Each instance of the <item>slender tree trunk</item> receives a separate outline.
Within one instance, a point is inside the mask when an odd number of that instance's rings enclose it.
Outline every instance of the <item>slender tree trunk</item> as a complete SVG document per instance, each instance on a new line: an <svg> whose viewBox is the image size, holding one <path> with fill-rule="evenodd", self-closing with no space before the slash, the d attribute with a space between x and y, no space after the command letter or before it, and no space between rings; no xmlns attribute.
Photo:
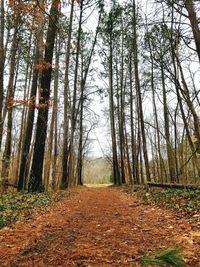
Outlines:
<svg viewBox="0 0 200 267"><path fill-rule="evenodd" d="M114 98L113 85L113 32L112 34L113 28L113 19L112 14L110 14L111 18L110 24L111 23L110 29L109 44L109 63L108 61L109 67L109 101L110 119L111 129L112 149L112 158L114 182L114 184L119 185L121 185L121 181L120 176L118 161L117 152L117 146L116 135L115 122L114 105L114 101L113 96Z"/></svg>
<svg viewBox="0 0 200 267"><path fill-rule="evenodd" d="M130 157L129 154L130 154L129 151L129 147L128 138L127 134L126 125L124 125L125 135L125 144L126 156L127 172L129 180L129 183L132 184L133 184L133 177L131 169Z"/></svg>
<svg viewBox="0 0 200 267"><path fill-rule="evenodd" d="M74 172L75 174L74 165L73 161L75 161L75 152L74 145L76 126L76 120L77 116L76 115L77 95L77 90L78 76L79 58L80 52L81 32L82 28L81 27L83 15L83 4L84 0L82 0L80 6L79 24L78 28L78 32L76 50L75 69L74 80L73 97L72 101L71 120L71 132L70 141L69 160L69 178L72 185L75 181L74 180Z"/></svg>
<svg viewBox="0 0 200 267"><path fill-rule="evenodd" d="M33 71L31 89L29 98L30 102L28 107L28 111L26 124L23 141L22 148L20 167L18 181L18 191L24 190L25 189L25 185L27 185L28 173L29 169L28 167L28 163L30 159L29 153L30 151L31 142L33 134L34 121L35 115L35 103L37 91L39 76L41 75L41 71L40 70L37 66L42 63L43 57L43 26L39 23L38 28L36 35L36 48L34 61L33 66Z"/></svg>
<svg viewBox="0 0 200 267"><path fill-rule="evenodd" d="M1 0L0 19L0 125L2 122L2 112L3 106L4 88L4 70L5 58L4 41L4 29L5 25L4 14L4 0Z"/></svg>
<svg viewBox="0 0 200 267"><path fill-rule="evenodd" d="M168 167L169 168L170 180L171 182L175 182L176 180L176 176L175 161L173 148L171 142L170 132L169 125L169 116L168 112L167 99L165 82L165 78L163 65L161 62L161 75L163 94L163 99L164 117L164 123L165 135L167 151Z"/></svg>
<svg viewBox="0 0 200 267"><path fill-rule="evenodd" d="M83 156L84 158L83 151L84 147L83 140L83 125L84 105L84 92L87 79L91 62L94 51L95 46L97 41L97 37L99 32L99 26L101 19L102 11L102 7L101 7L99 12L99 16L98 23L96 30L95 35L91 49L89 55L86 67L83 73L83 63L82 66L81 88L80 107L80 120L79 133L80 131L79 140L78 156L77 163L77 181L79 185L83 185L83 179L82 175L83 171ZM79 112L79 107L78 110Z"/></svg>
<svg viewBox="0 0 200 267"><path fill-rule="evenodd" d="M78 151L77 168L77 184L79 185L83 185L82 177L83 161L83 113L84 101L84 97L83 92L84 94L83 86L81 86L80 106L80 117L79 134L79 138Z"/></svg>
<svg viewBox="0 0 200 267"><path fill-rule="evenodd" d="M16 157L16 170L15 174L16 180L16 185L18 182L19 173L20 167L20 161L22 150L23 141L24 131L26 123L26 117L27 107L23 105L23 109L21 117L21 121L20 134L19 138L18 149ZM24 89L24 99L27 99L27 97L29 89L30 82L32 70L32 66L31 62L28 61L26 67ZM32 32L30 33L29 42L29 49L28 54L32 53L31 52L32 36Z"/></svg>
<svg viewBox="0 0 200 267"><path fill-rule="evenodd" d="M133 94L133 85L132 68L132 53L130 53L129 73L130 77L130 113L131 139L131 149L132 163L132 167L133 179L135 184L139 184L139 171L138 166L139 168L138 161L136 145L136 141L134 125L134 117Z"/></svg>
<svg viewBox="0 0 200 267"><path fill-rule="evenodd" d="M136 20L137 22L136 13L136 9L135 0L133 0L133 24L134 36L133 40L134 58L134 69L135 75L136 91L138 99L139 116L140 122L141 131L142 139L143 144L142 144L144 160L146 172L146 177L147 181L151 181L151 177L149 167L148 153L147 146L145 130L144 119L141 90L139 77L138 60L138 50L137 39Z"/></svg>
<svg viewBox="0 0 200 267"><path fill-rule="evenodd" d="M118 63L116 58L116 84L117 90L116 94L117 102L117 110L118 128L118 136L120 160L119 162L120 168L120 175L122 183L125 183L125 174L124 155L124 138L123 119L123 106L122 108L123 102L122 97L123 97L122 93L123 89L121 87L123 86L121 78L122 79L124 78L120 77L120 82L119 79L120 74L122 77L123 75L121 72L123 71L122 67L120 71L118 69ZM123 65L124 64L121 64L121 68ZM122 59L123 61L123 57L122 55Z"/></svg>
<svg viewBox="0 0 200 267"><path fill-rule="evenodd" d="M63 189L67 188L69 183L69 150L68 146L69 130L69 124L68 111L69 101L68 97L69 91L69 73L70 53L71 46L72 30L73 23L74 9L74 0L72 0L71 3L70 19L69 26L68 35L67 46L66 57L65 62L66 60L65 73L64 93L64 128L63 147L62 167L62 176L60 188Z"/></svg>
<svg viewBox="0 0 200 267"><path fill-rule="evenodd" d="M157 147L159 159L160 177L160 181L163 183L166 177L163 176L165 176L165 172L164 170L165 168L162 156L161 149L161 141L159 129L158 116L156 101L155 93L154 78L154 61L152 51L152 46L150 41L149 38L147 40L150 52L151 66L151 85L152 93L153 107L155 122L156 129L157 141Z"/></svg>
<svg viewBox="0 0 200 267"><path fill-rule="evenodd" d="M122 35L121 60L121 65L120 90L120 103L119 122L119 130L120 152L121 170L121 180L123 184L126 183L125 177L125 173L124 154L125 143L124 130L124 97L125 99L124 93L125 93L123 89L124 85L124 44L123 29L123 25L122 28Z"/></svg>
<svg viewBox="0 0 200 267"><path fill-rule="evenodd" d="M19 42L18 35L18 25L20 17L19 16L16 18L16 22L14 32L11 49L12 53L11 52L10 69L9 78L7 90L7 101L6 105L7 113L7 125L6 130L7 134L6 136L5 147L3 155L2 168L1 176L3 180L7 180L9 175L9 170L11 154L12 148L11 149L12 141L12 123L13 105L12 101L14 97L14 82L16 67L16 57L18 46L18 40Z"/></svg>

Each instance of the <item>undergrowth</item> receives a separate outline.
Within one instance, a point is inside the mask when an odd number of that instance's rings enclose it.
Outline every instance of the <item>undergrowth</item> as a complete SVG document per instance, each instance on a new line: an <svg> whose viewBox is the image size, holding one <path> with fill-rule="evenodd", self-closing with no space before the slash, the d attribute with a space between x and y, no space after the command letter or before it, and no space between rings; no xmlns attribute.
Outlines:
<svg viewBox="0 0 200 267"><path fill-rule="evenodd" d="M141 259L141 263L143 267L170 267L168 266L177 267L181 267L186 266L185 260L181 254L181 248L177 247L173 247L175 248L171 248L165 251L152 256L145 257Z"/></svg>
<svg viewBox="0 0 200 267"><path fill-rule="evenodd" d="M51 194L49 193L36 193L32 194L26 193L11 193L0 195L0 228L7 226L13 222L18 220L22 217L27 217L31 218L32 215L34 210L40 210L49 205L54 201L58 201L68 194L70 193L67 191L63 192L61 191L58 193Z"/></svg>
<svg viewBox="0 0 200 267"><path fill-rule="evenodd" d="M200 210L200 190L195 190L187 189L181 190L183 189L169 189L160 191L156 192L153 192L145 194L143 194L144 199L149 203L152 203L158 205L164 206L168 208L172 209L184 215L193 215L199 212Z"/></svg>

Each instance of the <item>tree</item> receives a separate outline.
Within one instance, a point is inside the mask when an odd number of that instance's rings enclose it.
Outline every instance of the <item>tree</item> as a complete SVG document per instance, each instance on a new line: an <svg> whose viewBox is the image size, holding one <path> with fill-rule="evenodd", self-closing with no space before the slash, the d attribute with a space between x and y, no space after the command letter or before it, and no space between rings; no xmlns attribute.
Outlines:
<svg viewBox="0 0 200 267"><path fill-rule="evenodd" d="M9 169L12 150L12 135L13 117L13 110L12 99L14 98L15 88L15 82L17 78L17 61L16 57L18 48L19 38L18 32L21 18L21 16L18 11L14 14L14 18L15 24L13 38L11 48L11 57L10 64L9 77L7 89L7 101L6 105L7 117L7 125L6 132L7 132L4 151L3 156L1 175L3 179L7 180L9 175Z"/></svg>
<svg viewBox="0 0 200 267"><path fill-rule="evenodd" d="M147 147L146 136L145 131L144 118L142 101L141 88L139 76L138 61L138 53L137 34L137 30L136 26L137 24L136 11L136 7L135 0L133 0L132 4L133 20L133 50L134 64L135 80L136 90L138 102L139 116L141 130L142 140L143 144L142 145L145 164L146 173L147 181L150 181L151 179L150 171L149 168L149 164Z"/></svg>
<svg viewBox="0 0 200 267"><path fill-rule="evenodd" d="M57 24L59 15L60 1L58 0L52 0L51 8L50 12L48 29L47 32L45 52L44 59L44 64L41 77L41 86L39 103L40 105L39 107L36 128L36 137L34 145L32 164L30 174L29 186L28 187L29 192L40 192L44 190L42 182L42 177L44 157L45 148L45 144L47 132L48 114L49 106L50 86L51 82L52 62L54 49L54 45L56 36L57 28L58 30Z"/></svg>
<svg viewBox="0 0 200 267"><path fill-rule="evenodd" d="M68 33L67 45L66 52L66 56L65 63L66 63L65 68L65 72L64 93L64 131L63 146L62 167L62 176L60 188L65 190L68 186L69 182L69 149L68 145L69 131L69 101L68 97L69 93L69 74L70 54L71 47L72 29L73 23L74 9L74 5L75 1L73 0L72 0L71 4L70 19Z"/></svg>
<svg viewBox="0 0 200 267"><path fill-rule="evenodd" d="M5 58L4 41L4 32L5 24L4 13L5 15L4 6L4 0L1 1L0 18L0 123L2 123L2 113L3 105L4 87L4 70Z"/></svg>
<svg viewBox="0 0 200 267"><path fill-rule="evenodd" d="M27 184L28 180L28 163L30 159L29 155L31 142L33 133L34 122L35 114L35 108L36 108L35 104L37 92L39 77L41 74L42 68L41 68L43 60L43 25L42 23L43 21L41 17L43 16L42 9L41 11L38 7L38 15L36 18L37 31L36 32L36 39L35 44L36 42L35 55L33 66L32 82L31 89L29 99L31 100L29 106L27 118L24 135L22 147L21 158L18 182L18 191L24 190Z"/></svg>
<svg viewBox="0 0 200 267"><path fill-rule="evenodd" d="M186 0L185 3L185 7L188 13L188 17L190 21L191 26L194 38L195 43L198 56L200 62L200 33L199 24L196 12L195 11L195 5L193 1L194 0Z"/></svg>
<svg viewBox="0 0 200 267"><path fill-rule="evenodd" d="M103 39L106 43L108 51L106 57L106 65L108 72L109 87L108 91L109 97L109 105L110 125L111 131L112 153L112 160L113 170L114 184L120 185L121 183L121 179L120 175L118 158L117 151L117 145L116 132L115 119L116 121L115 114L114 93L114 85L113 81L114 77L113 72L113 59L114 41L117 33L115 30L115 25L116 19L120 16L121 12L121 8L113 3L113 5L108 15L104 16L104 18L102 28L102 34L105 34L107 40Z"/></svg>

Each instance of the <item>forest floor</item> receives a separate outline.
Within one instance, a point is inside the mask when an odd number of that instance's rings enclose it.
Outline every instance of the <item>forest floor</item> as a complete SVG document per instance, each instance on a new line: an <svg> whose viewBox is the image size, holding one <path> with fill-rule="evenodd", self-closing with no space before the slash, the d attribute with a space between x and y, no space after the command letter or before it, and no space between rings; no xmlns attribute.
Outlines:
<svg viewBox="0 0 200 267"><path fill-rule="evenodd" d="M72 194L58 202L52 204L32 219L25 221L18 221L9 227L6 227L0 230L0 266L13 267L22 266L33 267L77 266L81 267L88 266L117 266L121 267L126 266L140 266L140 259L145 255L150 255L178 245L182 247L184 256L187 262L186 266L200 267L200 217L198 213L193 219L182 218L177 214L168 210L151 205L145 204L143 200L134 195L125 193L122 189L112 187L102 188L90 188L85 187L72 189Z"/></svg>

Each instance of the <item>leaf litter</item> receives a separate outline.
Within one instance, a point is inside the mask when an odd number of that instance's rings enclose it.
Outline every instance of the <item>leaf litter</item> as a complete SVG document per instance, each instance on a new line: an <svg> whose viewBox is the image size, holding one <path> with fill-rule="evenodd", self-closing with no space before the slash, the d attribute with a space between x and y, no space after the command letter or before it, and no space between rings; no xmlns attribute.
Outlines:
<svg viewBox="0 0 200 267"><path fill-rule="evenodd" d="M194 222L183 217L172 211L152 205L148 205L140 198L135 194L131 195L124 192L118 188L88 188L84 187L80 188L69 189L74 194L61 198L59 202L54 202L43 211L38 213L29 221L20 220L16 223L0 230L0 266L13 267L20 266L29 267L33 266L36 267L75 266L90 267L97 266L101 267L112 266L141 266L140 261L142 257L152 255L155 251L160 253L168 248L178 246L182 248L183 254L186 261L186 266L196 267L200 267L200 241L199 239L200 223L198 214L195 214Z"/></svg>

